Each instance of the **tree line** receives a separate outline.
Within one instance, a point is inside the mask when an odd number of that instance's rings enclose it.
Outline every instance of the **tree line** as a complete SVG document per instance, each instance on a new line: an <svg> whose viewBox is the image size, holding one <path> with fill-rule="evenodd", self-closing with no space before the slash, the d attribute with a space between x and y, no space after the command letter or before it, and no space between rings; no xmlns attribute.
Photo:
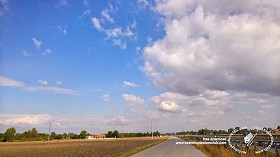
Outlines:
<svg viewBox="0 0 280 157"><path fill-rule="evenodd" d="M51 140L56 140L65 139L63 140L70 139L85 139L87 135L88 137L90 134L85 130L83 130L79 133L81 134L70 133L66 133L58 134L54 132L51 132L50 135L46 133L39 133L36 128L32 128L31 130L25 131L22 133L17 133L15 128L13 126L12 128L8 128L4 133L0 133L0 141L6 142L21 141L47 141L48 139ZM114 131L109 131L107 132L109 133L105 134L107 138L111 138L130 137L140 137L151 136L151 133L119 133L118 129ZM157 131L155 132L153 132L153 136L160 136L161 134Z"/></svg>
<svg viewBox="0 0 280 157"><path fill-rule="evenodd" d="M32 128L31 130L25 131L22 133L17 133L15 128L13 126L12 128L8 128L4 133L0 133L0 141L6 142L21 141L45 141L49 139L51 140L58 139L85 139L88 133L84 130L79 134L72 133L68 133L58 134L52 131L50 135L45 133L39 133L36 128Z"/></svg>
<svg viewBox="0 0 280 157"><path fill-rule="evenodd" d="M212 134L214 135L225 134L229 134L233 132L234 128L230 128L226 131L227 130L213 130L206 128L202 129L197 130L199 131L186 131L178 132L175 134L180 135L187 135L185 134L194 135L208 135ZM258 132L258 130L254 129L250 129L247 131L249 131L254 134ZM263 129L268 131L272 131L273 130L272 128L268 128L264 127ZM241 134L247 130L240 130L238 133L242 133ZM235 129L239 130L241 128L239 127L235 127ZM278 126L277 129L280 129L280 126Z"/></svg>
<svg viewBox="0 0 280 157"><path fill-rule="evenodd" d="M147 132L145 133L140 133L142 132L136 133L131 133L133 132L127 133L118 133L120 132L116 130L114 131L108 131L108 133L106 135L107 138L113 138L128 137L147 137L152 136L152 133ZM153 136L159 136L162 134L158 131L154 132L153 131Z"/></svg>

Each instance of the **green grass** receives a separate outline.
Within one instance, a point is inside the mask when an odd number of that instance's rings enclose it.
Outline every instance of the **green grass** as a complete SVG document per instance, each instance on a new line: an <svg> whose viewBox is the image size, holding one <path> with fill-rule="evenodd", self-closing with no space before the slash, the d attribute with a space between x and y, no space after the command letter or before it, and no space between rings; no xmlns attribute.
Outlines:
<svg viewBox="0 0 280 157"><path fill-rule="evenodd" d="M139 147L128 152L123 153L118 156L120 157L128 157L132 155L142 151L149 148L154 146L168 139L167 138L166 136L165 138L164 138L160 140L145 146Z"/></svg>

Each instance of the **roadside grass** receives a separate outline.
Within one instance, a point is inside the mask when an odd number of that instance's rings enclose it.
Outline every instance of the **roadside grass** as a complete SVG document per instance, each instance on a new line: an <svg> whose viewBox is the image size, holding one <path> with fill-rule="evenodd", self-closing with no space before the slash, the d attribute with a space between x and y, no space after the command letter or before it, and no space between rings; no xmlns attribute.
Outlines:
<svg viewBox="0 0 280 157"><path fill-rule="evenodd" d="M128 157L132 155L142 151L149 148L161 143L168 139L168 137L165 137L160 140L145 146L139 147L128 152L122 153L117 156L121 157Z"/></svg>
<svg viewBox="0 0 280 157"><path fill-rule="evenodd" d="M276 154L271 152L264 152L260 154L255 154L255 153L254 149L249 149L247 153L248 154L242 154L235 151L226 144L227 145L209 145L205 144L197 145L196 143L195 147L200 150L204 153L209 157L276 157ZM189 141L194 141L189 139L184 139L184 140Z"/></svg>

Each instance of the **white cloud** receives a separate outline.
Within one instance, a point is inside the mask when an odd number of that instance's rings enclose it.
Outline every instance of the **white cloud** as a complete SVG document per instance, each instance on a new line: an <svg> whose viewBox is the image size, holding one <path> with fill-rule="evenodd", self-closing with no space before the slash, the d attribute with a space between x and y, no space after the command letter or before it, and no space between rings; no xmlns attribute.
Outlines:
<svg viewBox="0 0 280 157"><path fill-rule="evenodd" d="M67 26L62 27L64 26L57 26L57 27L60 31L66 35L67 35Z"/></svg>
<svg viewBox="0 0 280 157"><path fill-rule="evenodd" d="M8 0L1 0L2 5L7 5L8 4Z"/></svg>
<svg viewBox="0 0 280 157"><path fill-rule="evenodd" d="M89 4L90 4L88 0L83 0L84 7L85 6L89 6Z"/></svg>
<svg viewBox="0 0 280 157"><path fill-rule="evenodd" d="M59 6L68 5L68 0L59 0L58 4Z"/></svg>
<svg viewBox="0 0 280 157"><path fill-rule="evenodd" d="M192 96L186 96L182 94L176 93L171 93L169 92L163 93L158 96L151 97L151 99L154 103L154 106L157 110L166 112L175 113L179 113L178 116L193 116L200 115L198 116L215 115L221 115L230 110L232 106L232 103L230 98L229 93L222 91L210 91L208 90L200 94Z"/></svg>
<svg viewBox="0 0 280 157"><path fill-rule="evenodd" d="M105 9L101 11L101 15L104 19L105 17L105 20L109 21L110 23L114 23L114 19L109 15L109 11L106 9Z"/></svg>
<svg viewBox="0 0 280 157"><path fill-rule="evenodd" d="M113 7L110 3L109 6L104 9L100 12L100 18L92 17L91 20L92 25L100 32L106 34L107 38L105 38L106 40L108 39L112 40L113 44L113 45L117 46L122 49L126 49L127 45L126 44L127 37L128 38L131 40L137 40L136 34L135 32L136 26L137 24L135 18L134 21L132 23L128 24L127 23L124 27L115 25L111 25L115 22L111 13L115 14L115 13L118 9ZM106 24L107 29L102 26L107 21L111 24Z"/></svg>
<svg viewBox="0 0 280 157"><path fill-rule="evenodd" d="M40 83L42 85L48 85L48 82L44 80L40 79L39 78L38 83Z"/></svg>
<svg viewBox="0 0 280 157"><path fill-rule="evenodd" d="M103 31L105 29L101 26L100 21L100 20L95 17L94 17L90 19L92 20L91 21L94 27L99 31Z"/></svg>
<svg viewBox="0 0 280 157"><path fill-rule="evenodd" d="M39 40L35 38L32 38L33 42L36 47L40 48L42 44L42 41Z"/></svg>
<svg viewBox="0 0 280 157"><path fill-rule="evenodd" d="M115 38L123 35L123 32L121 27L119 27L112 29L108 29L106 30L106 34L108 38Z"/></svg>
<svg viewBox="0 0 280 157"><path fill-rule="evenodd" d="M173 101L171 102L185 101L189 99L190 98L186 96L181 94L168 92L164 92L166 93L163 93L158 96L151 97L151 99L154 103L158 104L156 103L161 103L163 101Z"/></svg>
<svg viewBox="0 0 280 157"><path fill-rule="evenodd" d="M15 87L24 87L25 85L23 82L14 80L6 77L0 76L0 86Z"/></svg>
<svg viewBox="0 0 280 157"><path fill-rule="evenodd" d="M155 10L165 17L165 29L166 35L162 38L147 45L144 49L144 65L143 70L147 75L151 77L155 84L169 91L186 95L196 95L207 90L247 92L257 92L280 96L280 73L279 69L280 65L280 47L279 43L280 39L280 25L277 21L280 17L279 4L263 1L258 2L252 1L233 1L229 4L225 2L215 1L211 2L205 1L185 1L157 0ZM239 12L236 8L240 8Z"/></svg>
<svg viewBox="0 0 280 157"><path fill-rule="evenodd" d="M274 107L274 105L268 104L265 104L261 105L261 108L266 109L270 109Z"/></svg>
<svg viewBox="0 0 280 157"><path fill-rule="evenodd" d="M137 87L138 85L132 82L124 81L123 84L124 86L133 87Z"/></svg>
<svg viewBox="0 0 280 157"><path fill-rule="evenodd" d="M62 85L64 83L61 81L56 81L56 85Z"/></svg>
<svg viewBox="0 0 280 157"><path fill-rule="evenodd" d="M5 12L9 10L8 2L9 4L8 0L2 0L0 1L2 5L0 8L0 16L4 15Z"/></svg>
<svg viewBox="0 0 280 157"><path fill-rule="evenodd" d="M89 9L88 9L83 12L83 16L90 15L91 14L91 10Z"/></svg>
<svg viewBox="0 0 280 157"><path fill-rule="evenodd" d="M126 49L126 43L124 43L120 40L122 39L113 39L113 45L119 46L121 49Z"/></svg>
<svg viewBox="0 0 280 157"><path fill-rule="evenodd" d="M147 0L137 0L137 2L140 6L141 9L145 9L147 5L148 6L149 5L149 1Z"/></svg>
<svg viewBox="0 0 280 157"><path fill-rule="evenodd" d="M46 55L51 54L52 50L51 52L51 48L50 50L49 48L45 50L42 54L42 55Z"/></svg>
<svg viewBox="0 0 280 157"><path fill-rule="evenodd" d="M109 102L110 100L110 96L108 94L104 94L103 96L102 94L102 98L105 102Z"/></svg>
<svg viewBox="0 0 280 157"><path fill-rule="evenodd" d="M119 114L117 117L114 117L105 121L106 124L113 125L118 125L126 123L126 124L134 121L132 120L130 120L130 119L126 117L124 113Z"/></svg>
<svg viewBox="0 0 280 157"><path fill-rule="evenodd" d="M26 114L21 115L7 114L0 114L1 121L0 122L0 127L1 125L8 126L16 126L20 125L24 126L27 125L31 126L43 124L48 123L50 121L51 117L49 114L34 115Z"/></svg>
<svg viewBox="0 0 280 157"><path fill-rule="evenodd" d="M51 123L51 130L52 130L58 133L69 132L69 131L74 132L80 132L82 128L87 130L88 131L92 131L92 128L90 126L94 125L99 127L103 129L96 129L95 128L94 133L104 133L108 131L108 128L104 122L109 120L113 118L111 116L89 115L82 115L76 116L62 115L46 113L39 113L37 114L0 114L0 132L4 132L7 128L11 127L15 127L17 131L17 132L21 132L29 130L34 127L40 132L45 133L49 132L48 131L49 124Z"/></svg>
<svg viewBox="0 0 280 157"><path fill-rule="evenodd" d="M162 102L156 106L156 108L162 111L169 112L177 112L178 110L178 105L176 103L169 101L164 101Z"/></svg>
<svg viewBox="0 0 280 157"><path fill-rule="evenodd" d="M122 98L128 103L131 105L141 105L145 103L144 99L141 98L136 96L133 94L122 94Z"/></svg>
<svg viewBox="0 0 280 157"><path fill-rule="evenodd" d="M38 81L41 85L45 85L42 87L34 87L25 85L23 82L14 80L6 77L0 76L0 86L13 87L21 87L21 89L31 91L50 91L55 93L62 94L75 95L75 96L79 95L78 93L72 90L64 88L54 87L46 87L47 84L48 86L48 82L44 80L40 79ZM61 82L56 82L59 83Z"/></svg>
<svg viewBox="0 0 280 157"><path fill-rule="evenodd" d="M78 93L72 90L64 88L54 87L27 87L23 89L26 89L24 90L33 91L49 91L59 94L73 95L75 96L79 95Z"/></svg>
<svg viewBox="0 0 280 157"><path fill-rule="evenodd" d="M107 36L107 38L114 38L127 37L131 37L135 35L135 33L131 31L130 27L129 26L124 30L123 31L122 27L118 27L111 29L107 29L105 32Z"/></svg>
<svg viewBox="0 0 280 157"><path fill-rule="evenodd" d="M24 50L21 51L23 56L26 57L31 56L31 53L28 52Z"/></svg>
<svg viewBox="0 0 280 157"><path fill-rule="evenodd" d="M133 23L130 24L130 26L132 29L136 28L137 24L136 20L134 19Z"/></svg>

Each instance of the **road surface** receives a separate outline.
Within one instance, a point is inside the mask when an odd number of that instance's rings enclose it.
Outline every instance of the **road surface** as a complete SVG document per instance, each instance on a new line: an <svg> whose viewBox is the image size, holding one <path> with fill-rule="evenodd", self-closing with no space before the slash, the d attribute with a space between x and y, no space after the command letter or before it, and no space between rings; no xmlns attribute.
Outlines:
<svg viewBox="0 0 280 157"><path fill-rule="evenodd" d="M167 140L157 145L145 150L131 156L132 157L207 157L206 155L199 150L194 147L194 146L186 144L176 144L176 142L183 142L184 140L174 137L170 137Z"/></svg>

